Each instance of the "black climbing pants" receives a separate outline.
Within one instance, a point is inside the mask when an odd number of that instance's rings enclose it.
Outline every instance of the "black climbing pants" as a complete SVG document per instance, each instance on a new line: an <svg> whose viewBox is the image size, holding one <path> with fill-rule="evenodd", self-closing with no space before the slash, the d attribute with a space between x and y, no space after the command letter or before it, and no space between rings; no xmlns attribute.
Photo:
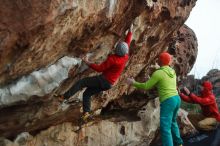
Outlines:
<svg viewBox="0 0 220 146"><path fill-rule="evenodd" d="M86 89L83 94L83 112L90 112L91 102L91 96L99 93L103 91L107 90L111 88L111 84L101 75L97 75L99 76L87 77L82 79L77 82L64 94L64 98L67 99L74 95L77 92L82 89L86 87Z"/></svg>

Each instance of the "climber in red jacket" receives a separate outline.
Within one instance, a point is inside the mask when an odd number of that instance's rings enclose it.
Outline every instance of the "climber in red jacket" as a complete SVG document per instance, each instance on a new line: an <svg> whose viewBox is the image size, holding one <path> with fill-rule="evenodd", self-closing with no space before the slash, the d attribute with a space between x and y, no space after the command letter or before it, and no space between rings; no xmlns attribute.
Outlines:
<svg viewBox="0 0 220 146"><path fill-rule="evenodd" d="M213 89L211 82L207 81L206 81L202 83L203 88L201 92L201 97L197 96L189 91L186 87L184 87L185 93L180 93L180 95L183 101L191 103L198 104L201 106L202 114L203 115L192 116L192 121L191 121L194 126L202 130L211 130L215 129L220 121L220 115L216 101L215 96L212 92L212 87Z"/></svg>
<svg viewBox="0 0 220 146"><path fill-rule="evenodd" d="M131 26L126 36L125 41L126 42L119 42L116 46L114 51L115 53L111 55L109 55L105 61L100 64L96 64L92 63L86 59L82 59L89 67L98 72L100 72L103 74L97 76L89 77L84 78L75 83L64 95L60 96L61 100L62 98L64 99L64 103L68 103L68 99L72 96L77 92L83 88L86 87L86 89L83 94L83 113L82 119L84 120L88 118L90 116L91 96L97 94L101 92L109 89L113 86L120 76L125 67L126 64L129 58L129 48L132 38L132 33L131 31L133 26Z"/></svg>

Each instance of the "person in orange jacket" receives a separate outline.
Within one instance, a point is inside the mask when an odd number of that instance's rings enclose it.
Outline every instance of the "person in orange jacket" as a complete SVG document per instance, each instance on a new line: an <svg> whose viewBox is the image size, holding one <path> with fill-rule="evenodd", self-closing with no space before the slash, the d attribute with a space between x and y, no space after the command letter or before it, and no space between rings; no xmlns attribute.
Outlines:
<svg viewBox="0 0 220 146"><path fill-rule="evenodd" d="M185 87L184 88L185 94L181 92L180 95L181 99L186 102L195 104L199 104L201 106L202 114L192 116L192 121L191 121L194 126L202 130L211 130L215 129L220 121L220 115L216 101L215 96L212 91L212 87L213 88L211 83L212 82L206 81L202 83L203 88L201 92L201 96L198 96L192 93Z"/></svg>
<svg viewBox="0 0 220 146"><path fill-rule="evenodd" d="M60 99L67 103L68 103L68 99L72 96L77 92L85 87L86 87L86 89L83 94L83 114L82 118L83 120L87 119L90 115L91 97L91 96L99 93L103 91L108 90L114 85L120 76L124 69L127 62L129 58L129 48L132 38L132 32L131 32L133 25L131 25L125 39L125 42L119 42L116 46L114 51L115 53L108 56L106 60L100 64L91 63L91 62L86 59L82 60L91 68L97 72L101 72L103 74L97 76L89 77L84 78L75 83L64 95L60 96Z"/></svg>

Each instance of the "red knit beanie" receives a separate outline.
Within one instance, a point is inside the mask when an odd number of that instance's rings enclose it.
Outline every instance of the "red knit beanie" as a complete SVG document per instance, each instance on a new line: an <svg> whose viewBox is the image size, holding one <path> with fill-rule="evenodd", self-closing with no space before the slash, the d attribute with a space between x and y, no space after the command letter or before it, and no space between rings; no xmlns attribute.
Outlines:
<svg viewBox="0 0 220 146"><path fill-rule="evenodd" d="M171 60L171 55L169 53L165 52L164 52L159 55L159 59L162 65L169 65Z"/></svg>
<svg viewBox="0 0 220 146"><path fill-rule="evenodd" d="M211 82L207 81L204 81L202 85L205 89L210 90L212 90L213 87Z"/></svg>

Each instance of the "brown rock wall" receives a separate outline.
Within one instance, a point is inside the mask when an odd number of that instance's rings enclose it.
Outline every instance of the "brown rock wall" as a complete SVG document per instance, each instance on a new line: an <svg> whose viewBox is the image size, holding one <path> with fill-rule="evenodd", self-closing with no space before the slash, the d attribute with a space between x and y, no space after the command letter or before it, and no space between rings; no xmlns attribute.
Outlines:
<svg viewBox="0 0 220 146"><path fill-rule="evenodd" d="M169 1L133 0L90 0L80 0L76 1L70 0L63 1L59 0L18 0L14 1L10 0L0 0L0 16L2 18L0 21L0 67L1 103L5 93L1 89L8 89L17 85L22 78L29 78L34 71L44 72L48 68L59 60L62 56L70 56L79 59L89 53L93 55L90 60L99 62L105 59L108 53L111 52L114 45L117 41L124 38L124 32L134 22L134 27L133 31L134 35L130 51L130 59L122 75L117 84L110 90L103 93L94 98L92 105L93 110L101 109L111 101L134 93L132 88L128 87L124 81L127 77L133 76L144 81L154 68L155 61L159 53L168 48L169 44L179 39L181 34L188 41L182 41L182 45L176 49L184 48L197 49L197 43L186 44L190 41L196 41L196 39L191 40L192 37L187 35L189 29L185 27L178 29L181 27L189 15L191 10L195 4L195 0L185 2L185 0L179 1L167 0ZM23 98L22 94L16 95L23 99L0 109L0 127L0 136L13 138L18 134L24 131L35 133L54 125L60 124L64 122L72 122L76 125L81 113L80 110L81 105L71 106L66 112L59 109L59 103L55 97L53 97L54 92L61 93L68 89L70 85L74 83L79 79L86 76L95 74L90 69L80 73L81 64L77 64L74 68L72 76L59 83L57 87L50 90L52 91L41 96L33 94L28 97ZM186 66L179 67L179 76L184 75L191 67L193 61ZM180 34L177 33L177 39L173 39L173 33L178 30ZM178 60L179 51L174 55ZM11 90L8 90L7 96L11 94ZM142 103L143 99L135 103ZM189 35L195 35L191 31ZM32 86L32 81L29 85Z"/></svg>

